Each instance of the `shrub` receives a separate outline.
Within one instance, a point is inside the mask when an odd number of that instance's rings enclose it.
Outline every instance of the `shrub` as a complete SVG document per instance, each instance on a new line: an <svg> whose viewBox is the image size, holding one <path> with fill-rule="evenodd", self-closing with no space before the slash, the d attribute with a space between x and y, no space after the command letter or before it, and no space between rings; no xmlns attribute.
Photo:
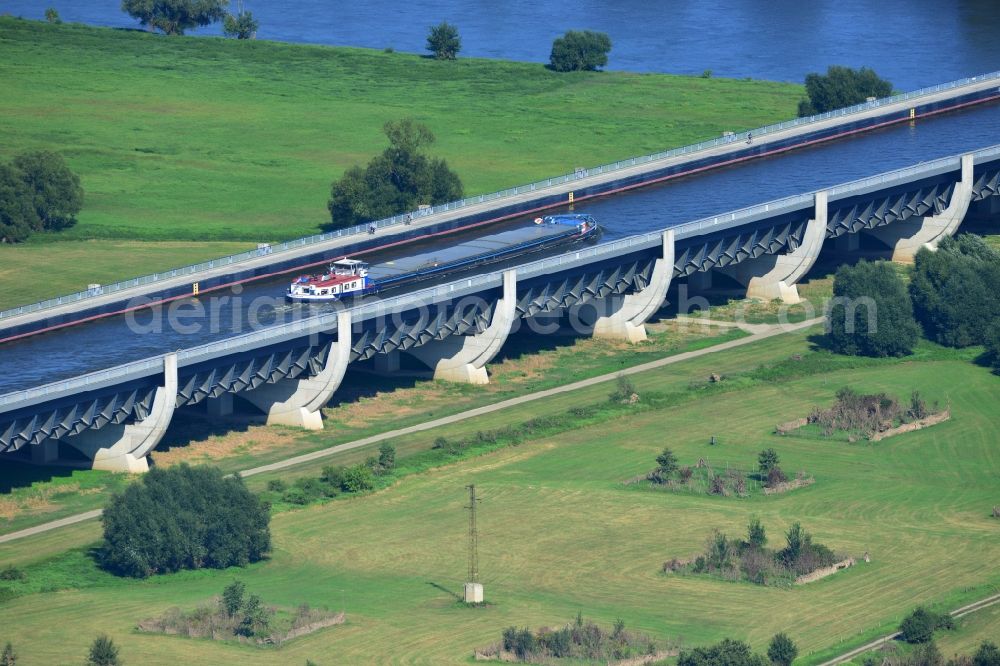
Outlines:
<svg viewBox="0 0 1000 666"><path fill-rule="evenodd" d="M752 517L748 525L747 536L747 542L753 549L763 549L767 542L766 531L758 517Z"/></svg>
<svg viewBox="0 0 1000 666"><path fill-rule="evenodd" d="M101 634L93 642L88 653L87 664L90 666L118 666L122 663L119 656L119 649L108 636Z"/></svg>
<svg viewBox="0 0 1000 666"><path fill-rule="evenodd" d="M1000 318L1000 296L995 287L1000 279L1000 254L981 238L970 234L964 234L956 238L944 238L936 252L924 248L917 253L909 290L913 301L914 313L927 337L945 346L960 347L987 343L997 330L991 325Z"/></svg>
<svg viewBox="0 0 1000 666"><path fill-rule="evenodd" d="M806 76L805 83L808 100L803 100L799 106L799 116L808 116L862 103L869 97L886 97L892 94L892 83L882 79L870 68L853 69L841 66L830 66L826 75L811 73Z"/></svg>
<svg viewBox="0 0 1000 666"><path fill-rule="evenodd" d="M259 26L259 22L250 11L245 10L241 1L237 1L237 13L227 13L223 19L223 33L228 37L239 39L255 39Z"/></svg>
<svg viewBox="0 0 1000 666"><path fill-rule="evenodd" d="M989 641L984 641L979 647L973 656L972 661L974 666L1000 666L1000 648L995 644Z"/></svg>
<svg viewBox="0 0 1000 666"><path fill-rule="evenodd" d="M760 452L758 456L758 465L761 472L765 474L779 463L779 456L773 448L768 448Z"/></svg>
<svg viewBox="0 0 1000 666"><path fill-rule="evenodd" d="M607 64L608 56L612 46L609 36L605 33L589 31L576 31L570 30L553 42L550 58L550 67L557 71L563 72L584 70L592 71Z"/></svg>
<svg viewBox="0 0 1000 666"><path fill-rule="evenodd" d="M787 477L779 466L774 466L768 470L766 477L765 485L770 488L774 488L780 484L787 482Z"/></svg>
<svg viewBox="0 0 1000 666"><path fill-rule="evenodd" d="M343 484L345 469L341 466L323 466L321 473L320 480L330 488L336 491L341 489Z"/></svg>
<svg viewBox="0 0 1000 666"><path fill-rule="evenodd" d="M657 466L649 478L655 482L662 484L666 483L673 474L677 472L678 468L677 458L669 448L664 448L662 452L656 458Z"/></svg>
<svg viewBox="0 0 1000 666"><path fill-rule="evenodd" d="M22 580L26 578L25 573L20 569L12 565L8 565L2 570L0 570L0 579L9 581Z"/></svg>
<svg viewBox="0 0 1000 666"><path fill-rule="evenodd" d="M107 569L120 575L140 577L183 569L218 568L247 564L262 559L270 548L269 507L247 489L239 477L224 477L219 469L208 467L193 467L183 464L167 469L154 468L138 482L130 485L121 493L114 495L103 511L104 543L100 551L100 560Z"/></svg>
<svg viewBox="0 0 1000 666"><path fill-rule="evenodd" d="M395 468L396 448L387 442L380 445L378 460L378 467L383 472L387 472L391 471Z"/></svg>
<svg viewBox="0 0 1000 666"><path fill-rule="evenodd" d="M44 13L45 18L47 22L54 24L59 24L62 22L57 10L54 8L47 8Z"/></svg>
<svg viewBox="0 0 1000 666"><path fill-rule="evenodd" d="M345 492L357 493L372 490L375 486L375 480L373 472L367 465L362 464L358 464L345 469L341 489Z"/></svg>
<svg viewBox="0 0 1000 666"><path fill-rule="evenodd" d="M621 373L617 378L615 390L609 395L609 399L613 402L620 403L626 403L631 401L633 396L638 395L635 386L629 377Z"/></svg>
<svg viewBox="0 0 1000 666"><path fill-rule="evenodd" d="M227 616L231 618L236 616L244 604L245 586L240 580L235 580L225 588L222 595L222 606Z"/></svg>
<svg viewBox="0 0 1000 666"><path fill-rule="evenodd" d="M269 481L268 480L267 489L272 492L276 492L280 493L285 491L287 488L287 484L281 479L273 479Z"/></svg>
<svg viewBox="0 0 1000 666"><path fill-rule="evenodd" d="M776 666L790 666L798 654L798 649L792 640L785 633L778 633L770 641L767 653L768 659Z"/></svg>
<svg viewBox="0 0 1000 666"><path fill-rule="evenodd" d="M59 154L46 151L24 153L17 156L10 165L0 164L0 242L17 242L25 240L33 231L59 231L76 223L75 215L80 211L83 201L83 193L78 176L69 169Z"/></svg>
<svg viewBox="0 0 1000 666"><path fill-rule="evenodd" d="M994 320L986 337L985 344L985 359L996 374L1000 374L1000 318Z"/></svg>
<svg viewBox="0 0 1000 666"><path fill-rule="evenodd" d="M954 629L954 619L948 614L937 614L922 607L918 607L903 620L900 626L901 637L905 642L918 644L932 641L934 630L939 629Z"/></svg>
<svg viewBox="0 0 1000 666"><path fill-rule="evenodd" d="M0 656L0 666L16 666L17 660L17 655L11 642L7 641Z"/></svg>
<svg viewBox="0 0 1000 666"><path fill-rule="evenodd" d="M331 184L331 196L328 205L332 221L323 228L330 230L365 223L415 209L420 204L434 205L461 199L463 191L462 182L443 159L431 158L424 154L424 149L435 141L433 133L425 126L407 117L403 120L386 122L384 129L390 145L379 155L372 159L364 169L358 166L349 168L339 180Z"/></svg>
<svg viewBox="0 0 1000 666"><path fill-rule="evenodd" d="M689 651L682 651L677 662L678 666L765 666L766 660L759 655L752 653L749 644L731 639L726 639L713 646L695 648Z"/></svg>
<svg viewBox="0 0 1000 666"><path fill-rule="evenodd" d="M919 331L913 317L913 308L908 294L899 275L890 263L862 261L853 266L845 265L838 269L834 282L834 294L829 313L829 341L833 350L841 354L880 357L909 355L917 343Z"/></svg>
<svg viewBox="0 0 1000 666"><path fill-rule="evenodd" d="M430 28L428 33L426 49L432 53L436 59L443 60L455 60L461 47L461 40L457 27L446 22L443 22Z"/></svg>

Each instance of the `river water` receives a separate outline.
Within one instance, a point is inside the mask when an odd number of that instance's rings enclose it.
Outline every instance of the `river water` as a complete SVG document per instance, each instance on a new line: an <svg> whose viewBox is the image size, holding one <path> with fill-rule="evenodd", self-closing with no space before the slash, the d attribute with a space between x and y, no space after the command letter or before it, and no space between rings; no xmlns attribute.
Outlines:
<svg viewBox="0 0 1000 666"><path fill-rule="evenodd" d="M568 29L591 29L608 33L613 43L608 69L697 75L708 69L716 76L801 82L808 72L825 71L828 65L871 66L903 91L1000 69L1000 2L993 0L721 0L715 2L648 0L507 0L502 2L474 0L427 0L412 2L393 0L344 1L300 0L293 2L246 0L245 5L260 21L259 39L392 49L424 53L427 27L445 20L458 26L463 41L460 55L546 63L553 39ZM121 11L119 0L0 0L0 12L41 19L47 6L57 8L63 20L123 28L138 27L136 22ZM195 35L219 35L219 24L188 32Z"/></svg>

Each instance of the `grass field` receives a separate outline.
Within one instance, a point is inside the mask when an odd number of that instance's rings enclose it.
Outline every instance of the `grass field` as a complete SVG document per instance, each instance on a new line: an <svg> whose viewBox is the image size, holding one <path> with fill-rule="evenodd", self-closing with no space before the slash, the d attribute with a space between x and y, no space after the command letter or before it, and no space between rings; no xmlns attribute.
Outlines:
<svg viewBox="0 0 1000 666"><path fill-rule="evenodd" d="M386 120L411 116L428 125L439 137L434 149L462 176L468 194L489 192L590 166L672 147L793 117L803 87L791 84L616 72L558 74L537 64L469 59L441 62L415 55L371 50L202 38L168 38L143 32L40 23L0 16L0 75L5 91L0 98L0 160L29 149L59 150L82 179L87 199L78 226L54 237L38 236L25 247L0 247L0 265L19 264L31 273L62 257L31 246L57 239L240 241L274 241L313 233L329 218L325 208L331 181L353 164L364 163L386 145L380 129ZM47 297L95 281L111 256L122 256L122 270L111 277L131 277L135 271L126 261L136 246L121 247L117 255L109 250L89 261L62 264L67 277L30 295ZM0 300L9 298L8 278L0 276Z"/></svg>
<svg viewBox="0 0 1000 666"><path fill-rule="evenodd" d="M502 627L556 625L581 612L606 624L621 616L628 625L662 638L682 637L688 646L735 635L762 649L773 632L785 629L800 646L805 664L893 625L917 603L956 606L1000 585L999 523L987 515L997 500L996 477L1000 464L995 443L1000 379L970 362L974 352L952 352L925 343L911 359L878 361L838 359L813 350L805 333L765 341L633 377L640 394L663 405L639 407L631 416L566 432L404 478L383 492L275 515L273 522L276 548L271 561L240 571L186 573L142 582L120 581L94 570L83 551L58 552L71 545L84 547L97 535L97 524L0 546L0 560L27 566L26 595L0 605L0 617L27 664L77 662L98 630L111 633L131 663L243 663L247 664L403 662L467 664L472 649L496 639ZM872 562L809 586L783 589L658 573L663 560L694 554L714 526L738 534L753 514L760 516L774 544L788 524L799 519L821 542L847 553L871 552ZM135 622L175 606L190 607L215 593L236 575L273 604L346 605L349 623L291 642L279 651L132 633ZM772 435L774 425L830 403L836 390L844 385L905 396L915 389L952 407L954 418L945 424L869 446ZM783 496L737 499L626 490L620 481L647 470L656 452L667 444L684 460L705 456L716 464L748 465L765 445L777 448L786 469L806 468L818 481L812 486ZM412 437L453 437L607 400L608 386L599 386ZM465 571L466 483L476 483L483 498L480 513L482 576L491 607L468 610L455 602ZM705 378L714 371L727 379L710 387Z"/></svg>

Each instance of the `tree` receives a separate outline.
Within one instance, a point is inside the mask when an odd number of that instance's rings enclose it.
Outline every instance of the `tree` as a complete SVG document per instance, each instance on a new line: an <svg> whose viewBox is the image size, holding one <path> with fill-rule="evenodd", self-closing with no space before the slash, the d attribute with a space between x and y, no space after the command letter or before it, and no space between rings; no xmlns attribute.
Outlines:
<svg viewBox="0 0 1000 666"><path fill-rule="evenodd" d="M141 577L184 569L219 568L245 565L263 558L270 549L269 506L247 489L240 477L224 477L218 468L182 464L168 469L155 468L110 500L103 513L104 543L100 551L100 559L105 568L120 575Z"/></svg>
<svg viewBox="0 0 1000 666"><path fill-rule="evenodd" d="M900 626L901 636L903 640L909 643L925 643L931 640L938 621L936 615L922 607L917 607L914 611L903 620Z"/></svg>
<svg viewBox="0 0 1000 666"><path fill-rule="evenodd" d="M676 456L670 448L665 448L656 458L657 467L654 471L654 480L660 483L665 483L674 474L678 471L679 467Z"/></svg>
<svg viewBox="0 0 1000 666"><path fill-rule="evenodd" d="M457 27L446 22L443 22L430 28L427 38L427 50L433 53L435 58L441 60L455 60L461 47L461 41Z"/></svg>
<svg viewBox="0 0 1000 666"><path fill-rule="evenodd" d="M699 647L689 651L682 651L678 659L678 666L763 666L767 663L762 656L752 653L749 645L743 642L727 638L715 645L707 647Z"/></svg>
<svg viewBox="0 0 1000 666"><path fill-rule="evenodd" d="M790 666L798 654L798 650L794 642L785 633L777 633L770 641L767 653L768 659L776 666Z"/></svg>
<svg viewBox="0 0 1000 666"><path fill-rule="evenodd" d="M231 618L235 617L242 607L244 603L245 586L240 580L235 580L225 588L223 592L223 606L227 616Z"/></svg>
<svg viewBox="0 0 1000 666"><path fill-rule="evenodd" d="M2 652L0 655L0 666L16 666L17 660L17 655L11 642L7 641Z"/></svg>
<svg viewBox="0 0 1000 666"><path fill-rule="evenodd" d="M250 637L263 634L269 630L270 622L269 612L264 606L260 597L256 594L252 594L247 598L242 610L242 619L234 631L239 635Z"/></svg>
<svg viewBox="0 0 1000 666"><path fill-rule="evenodd" d="M871 68L853 69L841 66L830 66L826 75L811 73L806 76L805 83L808 100L801 100L799 107L799 116L808 116L862 103L869 97L886 97L892 95L892 83L880 78Z"/></svg>
<svg viewBox="0 0 1000 666"><path fill-rule="evenodd" d="M19 154L13 161L13 166L18 172L26 187L31 205L42 229L56 231L72 226L76 221L75 216L82 207L84 194L79 177L70 170L59 153L44 151Z"/></svg>
<svg viewBox="0 0 1000 666"><path fill-rule="evenodd" d="M168 35L183 35L186 29L207 25L224 19L229 0L122 0L121 9L139 21L142 26L157 29Z"/></svg>
<svg viewBox="0 0 1000 666"><path fill-rule="evenodd" d="M107 635L100 634L93 642L90 648L87 660L88 666L121 666L123 663L119 656L119 649Z"/></svg>
<svg viewBox="0 0 1000 666"><path fill-rule="evenodd" d="M759 452L758 461L758 465L761 472L766 475L769 470L778 465L779 461L779 456L773 448L768 448Z"/></svg>
<svg viewBox="0 0 1000 666"><path fill-rule="evenodd" d="M18 171L11 166L0 163L0 242L9 243L25 241L33 231L40 228L40 223L31 201L32 197L29 190Z"/></svg>
<svg viewBox="0 0 1000 666"><path fill-rule="evenodd" d="M62 22L59 15L57 10L54 8L47 8L44 13L45 18L47 22L54 24L59 24Z"/></svg>
<svg viewBox="0 0 1000 666"><path fill-rule="evenodd" d="M347 468L344 472L342 484L342 489L346 492L358 493L373 489L375 485L375 480L371 468L364 464L359 464Z"/></svg>
<svg viewBox="0 0 1000 666"><path fill-rule="evenodd" d="M753 549L763 549L767 542L766 532L764 527L756 516L753 516L748 525L748 533L747 542Z"/></svg>
<svg viewBox="0 0 1000 666"><path fill-rule="evenodd" d="M845 265L838 269L834 282L834 295L829 312L829 330L828 339L833 350L842 354L880 357L909 355L919 338L919 328L914 320L912 303L899 275L889 262L869 262L864 260L853 266Z"/></svg>
<svg viewBox="0 0 1000 666"><path fill-rule="evenodd" d="M1000 253L978 236L971 234L964 234L956 238L943 238L936 253L924 248L917 253L909 291L913 301L914 313L926 336L942 345L960 347L986 343L995 329L991 324L1000 317L1000 293L996 289L1000 276Z"/></svg>
<svg viewBox="0 0 1000 666"><path fill-rule="evenodd" d="M987 335L985 342L985 347L986 351L985 356L986 360L996 374L1000 374L1000 318L994 320Z"/></svg>
<svg viewBox="0 0 1000 666"><path fill-rule="evenodd" d="M972 657L973 662L973 666L1000 666L1000 648L995 644L989 641L984 641L979 647Z"/></svg>
<svg viewBox="0 0 1000 666"><path fill-rule="evenodd" d="M612 47L610 37L605 33L590 31L576 31L570 30L560 37L554 40L550 55L550 67L556 71L564 72L573 71L592 71L607 64L608 60L608 54Z"/></svg>
<svg viewBox="0 0 1000 666"><path fill-rule="evenodd" d="M379 449L378 464L379 468L384 472L391 471L395 466L395 460L396 452L395 447L386 442L381 444Z"/></svg>
<svg viewBox="0 0 1000 666"><path fill-rule="evenodd" d="M259 24L251 12L245 9L242 0L238 0L237 5L237 10L235 13L227 12L223 19L223 31L226 36L238 39L255 39Z"/></svg>
<svg viewBox="0 0 1000 666"><path fill-rule="evenodd" d="M328 230L365 223L414 209L420 204L441 204L461 198L463 190L461 182L457 175L449 169L445 160L430 158L424 154L425 148L434 142L435 138L429 128L411 119L387 122L383 128L390 145L363 169L357 166L348 169L339 181L333 182L328 206L332 222L324 228Z"/></svg>

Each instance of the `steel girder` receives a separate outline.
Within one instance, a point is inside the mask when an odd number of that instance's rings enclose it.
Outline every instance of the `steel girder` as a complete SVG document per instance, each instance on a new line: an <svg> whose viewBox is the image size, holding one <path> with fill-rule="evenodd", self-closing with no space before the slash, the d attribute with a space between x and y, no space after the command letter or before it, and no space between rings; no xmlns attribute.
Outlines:
<svg viewBox="0 0 1000 666"><path fill-rule="evenodd" d="M14 451L25 445L34 445L48 439L56 439L80 433L88 429L98 429L110 424L118 425L146 418L152 405L157 386L144 387L134 387L98 396L86 396L78 402L55 407L42 405L38 412L13 419L0 424L0 452Z"/></svg>
<svg viewBox="0 0 1000 666"><path fill-rule="evenodd" d="M1000 168L993 167L994 169L985 171L975 178L972 190L972 202L979 201L994 196L1000 196Z"/></svg>
<svg viewBox="0 0 1000 666"><path fill-rule="evenodd" d="M351 354L351 361L372 359L376 354L388 354L395 351L403 351L454 335L469 335L481 333L489 326L495 305L500 296L492 290L489 295L476 295L459 299L430 304L407 311L364 321L360 327L360 332L355 330Z"/></svg>
<svg viewBox="0 0 1000 666"><path fill-rule="evenodd" d="M545 276L529 280L519 285L516 308L520 317L524 318L588 303L593 300L639 291L648 285L658 254L652 253L646 256L626 258L623 263L593 267L585 266L581 269L564 275Z"/></svg>
<svg viewBox="0 0 1000 666"><path fill-rule="evenodd" d="M238 393L256 388L264 384L277 382L286 379L293 379L303 375L310 376L317 374L321 371L331 343L329 340L313 340L311 344L304 344L287 349L275 350L237 359L224 359L223 363L187 373L181 372L178 379L177 407L197 404L207 398L215 398L225 393Z"/></svg>
<svg viewBox="0 0 1000 666"><path fill-rule="evenodd" d="M835 238L848 233L856 233L862 230L872 229L914 217L921 217L937 215L947 208L950 203L955 185L954 181L944 183L926 184L917 188L888 194L877 194L869 198L857 200L848 205L836 209L832 203L828 216L827 238Z"/></svg>
<svg viewBox="0 0 1000 666"><path fill-rule="evenodd" d="M737 264L746 260L795 250L803 241L808 221L815 212L810 208L777 224L762 225L751 229L736 228L714 236L693 239L695 243L679 245L674 270L674 277L690 276L695 273Z"/></svg>

